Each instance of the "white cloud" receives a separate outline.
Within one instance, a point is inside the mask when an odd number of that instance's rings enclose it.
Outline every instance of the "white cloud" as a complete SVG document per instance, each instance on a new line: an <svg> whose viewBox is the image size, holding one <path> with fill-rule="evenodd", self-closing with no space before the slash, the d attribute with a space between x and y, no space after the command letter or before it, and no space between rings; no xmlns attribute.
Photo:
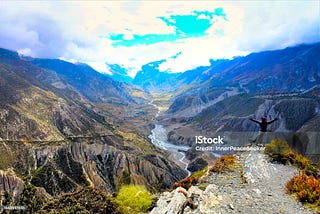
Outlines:
<svg viewBox="0 0 320 214"><path fill-rule="evenodd" d="M254 2L252 1L248 2L228 3L222 6L227 16L228 22L223 21L219 16L212 27L207 32L209 37L196 39L189 39L183 46L178 48L183 54L175 59L171 59L161 65L160 69L164 71L170 69L175 72L188 70L200 65L209 65L209 59L212 58L216 59L221 58L232 58L233 56L246 55L252 52L284 48L290 46L302 43L308 43L320 41L320 24L318 21L320 17L319 2L288 2L284 1L278 2ZM215 34L216 30L223 30L224 35L220 36Z"/></svg>
<svg viewBox="0 0 320 214"><path fill-rule="evenodd" d="M92 68L102 73L106 73L107 74L112 75L112 73L109 68L105 63L101 62L86 62L86 64L90 65Z"/></svg>
<svg viewBox="0 0 320 214"><path fill-rule="evenodd" d="M183 52L175 59L170 59L159 67L163 70L184 71L202 65L209 65L209 58L229 58L235 56L268 49L276 49L301 43L315 42L320 40L319 7L319 1L242 1L238 2L230 1L223 2L207 1L137 1L59 2L43 1L45 2L2 1L0 9L0 47L16 50L34 57L42 57L61 58L78 61L89 62L102 72L107 72L106 67L102 66L105 62L113 64L117 63L131 69L129 74L134 75L142 65L155 60L165 59L178 53ZM157 17L162 16L168 16L174 14L182 15L189 14L193 11L212 11L218 7L222 7L227 15L228 22L218 17L214 19L213 27L207 30L207 36L202 38L191 38L173 43L165 42L152 45L143 45L132 47L113 47L111 41L106 36L111 33L118 34L123 34L126 39L132 38L134 34L142 35L147 34L170 34L175 30L172 26L168 26ZM216 31L223 32L220 36Z"/></svg>
<svg viewBox="0 0 320 214"><path fill-rule="evenodd" d="M27 48L23 49L21 49L17 50L18 54L24 56L31 56L32 54L32 53L31 49Z"/></svg>

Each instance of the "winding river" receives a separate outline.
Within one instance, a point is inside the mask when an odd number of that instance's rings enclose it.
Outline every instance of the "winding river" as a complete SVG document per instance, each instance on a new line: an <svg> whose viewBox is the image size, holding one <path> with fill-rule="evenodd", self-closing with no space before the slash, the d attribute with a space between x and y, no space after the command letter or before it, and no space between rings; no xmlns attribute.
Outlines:
<svg viewBox="0 0 320 214"><path fill-rule="evenodd" d="M176 162L176 163L187 171L189 176L191 173L187 168L189 163L185 156L184 152L191 148L190 147L181 145L176 145L168 142L167 139L167 133L165 129L162 125L158 124L155 124L155 129L151 130L151 134L149 137L154 145L162 149L166 150L170 152L172 157ZM159 107L151 102L150 105L152 105L158 109L158 111L156 115L155 116L155 122L161 111Z"/></svg>

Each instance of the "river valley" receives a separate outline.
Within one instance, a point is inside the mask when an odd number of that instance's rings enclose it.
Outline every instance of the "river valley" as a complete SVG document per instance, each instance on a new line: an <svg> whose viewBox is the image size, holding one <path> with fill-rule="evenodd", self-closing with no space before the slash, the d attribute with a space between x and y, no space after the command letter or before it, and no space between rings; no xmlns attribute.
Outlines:
<svg viewBox="0 0 320 214"><path fill-rule="evenodd" d="M162 149L169 151L171 154L170 156L180 167L184 169L188 172L188 176L192 173L187 169L189 162L185 156L184 152L191 148L190 147L177 145L170 143L167 140L167 134L166 130L163 126L159 124L155 124L155 128L151 130L151 134L149 137L154 145ZM149 104L157 108L158 110L157 114L155 116L155 122L161 112L160 108L156 105L151 102Z"/></svg>

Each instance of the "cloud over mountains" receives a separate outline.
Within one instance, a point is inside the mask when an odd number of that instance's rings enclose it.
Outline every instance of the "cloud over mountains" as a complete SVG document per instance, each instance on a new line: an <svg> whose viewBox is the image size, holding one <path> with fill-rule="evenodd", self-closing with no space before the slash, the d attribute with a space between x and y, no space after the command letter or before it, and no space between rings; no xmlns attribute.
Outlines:
<svg viewBox="0 0 320 214"><path fill-rule="evenodd" d="M114 1L92 2L46 2L2 1L0 9L0 46L18 51L23 54L35 57L60 58L72 61L79 61L100 65L105 62L123 65L131 70L132 77L143 64L161 59L169 59L161 65L160 69L176 72L188 70L199 65L209 65L209 58L227 58L252 52L270 49L277 49L301 43L312 43L320 40L319 7L319 1L276 1L222 2L200 1ZM177 57L171 58L178 53Z"/></svg>

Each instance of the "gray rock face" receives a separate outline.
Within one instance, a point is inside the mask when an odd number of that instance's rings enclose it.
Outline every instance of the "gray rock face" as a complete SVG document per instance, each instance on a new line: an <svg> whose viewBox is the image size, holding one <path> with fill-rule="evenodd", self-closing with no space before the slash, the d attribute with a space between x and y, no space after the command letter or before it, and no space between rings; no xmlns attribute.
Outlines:
<svg viewBox="0 0 320 214"><path fill-rule="evenodd" d="M78 185L91 186L109 193L114 192L123 185L128 184L140 184L144 185L150 190L156 190L168 188L175 182L185 177L186 173L176 165L166 160L163 156L157 155L145 154L144 158L138 156L135 151L128 151L124 152L121 148L121 142L113 141L108 141L109 137L106 137L94 140L101 143L90 144L85 142L74 143L70 145L38 150L37 155L37 160L43 166L37 172L32 181L35 186L43 187L52 195L58 195L64 192L76 189ZM66 186L71 188L66 190Z"/></svg>
<svg viewBox="0 0 320 214"><path fill-rule="evenodd" d="M6 192L13 196L13 199L17 199L15 198L22 193L23 189L23 183L24 183L20 178L16 176L14 172L10 170L6 172L1 170L0 171L0 201L2 201L4 199L2 198Z"/></svg>
<svg viewBox="0 0 320 214"><path fill-rule="evenodd" d="M44 190L52 196L56 196L63 193L72 192L81 187L90 186L109 193L117 191L122 185L129 184L138 184L145 185L150 191L155 190L166 189L176 182L187 176L186 172L174 163L167 160L165 153L157 152L141 155L140 151L124 145L120 137L110 136L77 139L78 142L68 144L62 141L60 145L40 145L37 147L21 142L1 142L0 147L0 156L5 158L0 159L0 179L0 188L1 194L5 192L14 193L18 196L22 191L24 182L18 177L31 176L31 184Z"/></svg>
<svg viewBox="0 0 320 214"><path fill-rule="evenodd" d="M184 205L187 201L187 200L183 193L181 192L188 192L183 188L179 187L172 192L166 192L161 195L157 203L157 207L152 210L151 213L152 214L161 214L165 213L170 214L183 213Z"/></svg>

